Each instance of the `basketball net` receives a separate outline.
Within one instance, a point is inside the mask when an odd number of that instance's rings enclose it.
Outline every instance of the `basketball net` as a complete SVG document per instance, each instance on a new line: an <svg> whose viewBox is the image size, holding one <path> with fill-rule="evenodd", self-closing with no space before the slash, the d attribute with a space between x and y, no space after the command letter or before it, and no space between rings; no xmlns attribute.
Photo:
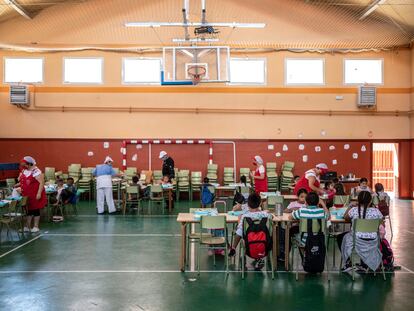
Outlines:
<svg viewBox="0 0 414 311"><path fill-rule="evenodd" d="M205 66L190 66L187 70L188 75L190 76L192 81L193 85L196 85L200 83L202 78L205 76L206 72L206 68L203 67Z"/></svg>

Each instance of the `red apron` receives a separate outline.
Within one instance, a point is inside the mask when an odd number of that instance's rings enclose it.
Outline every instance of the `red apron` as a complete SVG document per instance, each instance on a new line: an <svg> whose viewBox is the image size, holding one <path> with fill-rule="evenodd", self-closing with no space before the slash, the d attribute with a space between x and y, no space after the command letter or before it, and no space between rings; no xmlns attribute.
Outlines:
<svg viewBox="0 0 414 311"><path fill-rule="evenodd" d="M41 209L45 207L47 203L47 199L45 189L42 189L41 197L39 201L36 198L40 184L32 175L26 176L22 173L20 177L20 183L22 191L22 196L24 196L28 197L28 202L27 206L28 210L34 210Z"/></svg>
<svg viewBox="0 0 414 311"><path fill-rule="evenodd" d="M264 175L265 175L264 179L255 179L254 182L255 192L258 194L260 194L260 192L266 192L268 191L268 187L266 171L265 171ZM258 167L255 172L255 175L253 176L260 176L259 167Z"/></svg>
<svg viewBox="0 0 414 311"><path fill-rule="evenodd" d="M301 177L299 181L296 184L294 190L294 194L297 195L298 191L301 189L305 189L309 192L313 191L309 186L309 181L306 177L306 172L305 175ZM319 187L320 187L320 183L317 178L314 183L314 186Z"/></svg>

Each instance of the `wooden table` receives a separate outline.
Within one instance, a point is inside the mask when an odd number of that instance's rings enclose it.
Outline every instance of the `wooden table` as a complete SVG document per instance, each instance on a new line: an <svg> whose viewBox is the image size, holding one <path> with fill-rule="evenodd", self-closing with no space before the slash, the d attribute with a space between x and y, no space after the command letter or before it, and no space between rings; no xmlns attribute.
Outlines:
<svg viewBox="0 0 414 311"><path fill-rule="evenodd" d="M289 269L289 250L290 238L289 233L292 223L297 223L300 221L290 218L291 213L285 213L281 216L274 216L273 219L274 224L273 229L272 238L273 236L273 253L274 259L273 257L274 262L277 262L278 244L278 237L279 239L278 231L278 227L284 222L286 226L285 231L285 270L288 271ZM348 223L344 218L337 219L335 215L331 215L330 221L334 224L344 223Z"/></svg>
<svg viewBox="0 0 414 311"><path fill-rule="evenodd" d="M217 195L215 196L220 197L226 197L225 195L226 191L227 193L231 193L231 196L234 196L234 192L236 191L236 186L232 186L228 185L230 186L215 186L215 191Z"/></svg>
<svg viewBox="0 0 414 311"><path fill-rule="evenodd" d="M186 247L187 225L190 224L196 223L200 223L200 219L194 217L195 215L191 213L179 213L177 217L177 223L178 221L181 225L181 248L180 263L179 261L180 266L180 270L183 272L185 271L186 261ZM226 223L229 224L233 224L238 223L238 216L235 216L229 215L225 213L219 213L219 215L225 215L226 217Z"/></svg>

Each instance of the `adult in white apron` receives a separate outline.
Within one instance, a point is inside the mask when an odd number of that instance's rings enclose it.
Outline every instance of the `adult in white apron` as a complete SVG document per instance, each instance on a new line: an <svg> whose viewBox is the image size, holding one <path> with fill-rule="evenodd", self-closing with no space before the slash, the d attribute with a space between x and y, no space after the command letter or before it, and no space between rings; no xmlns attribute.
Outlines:
<svg viewBox="0 0 414 311"><path fill-rule="evenodd" d="M112 214L117 212L115 206L113 198L112 177L117 175L115 171L112 166L113 161L108 155L105 159L104 164L97 165L93 171L93 175L96 176L97 200L97 214L104 214L104 201L106 200L108 207L108 213Z"/></svg>

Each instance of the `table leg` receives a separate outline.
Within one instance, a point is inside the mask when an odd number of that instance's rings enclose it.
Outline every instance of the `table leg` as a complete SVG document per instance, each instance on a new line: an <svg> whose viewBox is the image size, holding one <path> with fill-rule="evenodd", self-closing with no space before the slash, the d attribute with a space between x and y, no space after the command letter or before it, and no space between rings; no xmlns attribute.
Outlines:
<svg viewBox="0 0 414 311"><path fill-rule="evenodd" d="M172 191L170 188L168 191L168 205L169 213L173 212L172 211Z"/></svg>
<svg viewBox="0 0 414 311"><path fill-rule="evenodd" d="M290 222L286 222L285 235L285 270L288 271L289 271L289 260L290 236Z"/></svg>
<svg viewBox="0 0 414 311"><path fill-rule="evenodd" d="M278 247L278 237L279 239L278 232L278 223L274 223L272 227L272 233L273 245L272 254L273 258L272 258L274 266L275 267L277 271L277 265Z"/></svg>
<svg viewBox="0 0 414 311"><path fill-rule="evenodd" d="M186 258L186 238L187 224L185 223L181 223L181 251L180 264L180 268L181 272L185 272Z"/></svg>

